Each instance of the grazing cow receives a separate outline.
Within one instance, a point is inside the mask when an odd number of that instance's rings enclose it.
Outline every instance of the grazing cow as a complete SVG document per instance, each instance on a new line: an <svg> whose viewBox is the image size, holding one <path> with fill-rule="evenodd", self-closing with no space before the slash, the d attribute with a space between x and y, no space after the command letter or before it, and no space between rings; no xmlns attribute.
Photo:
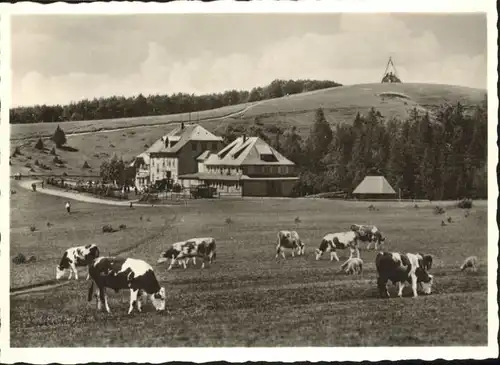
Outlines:
<svg viewBox="0 0 500 365"><path fill-rule="evenodd" d="M345 271L344 272L349 275L354 274L361 274L363 269L363 260L360 258L351 258L347 260L341 265L339 272Z"/></svg>
<svg viewBox="0 0 500 365"><path fill-rule="evenodd" d="M367 249L368 250L370 249L373 244L375 251L381 245L385 242L386 238L380 231L376 226L370 225L364 225L354 224L349 228L353 231L359 233L359 240L364 242L368 242Z"/></svg>
<svg viewBox="0 0 500 365"><path fill-rule="evenodd" d="M182 243L184 242L177 242L172 245L169 249L161 253L157 263L161 263L166 262L169 258L171 261L172 266L174 263L173 261L178 257L181 251ZM188 263L191 258L194 264L196 264L196 258L194 257L187 257L187 258L176 260L178 266L183 266L186 268Z"/></svg>
<svg viewBox="0 0 500 365"><path fill-rule="evenodd" d="M333 261L334 257L336 261L339 261L336 251L338 249L344 249L349 248L350 252L349 260L353 257L353 253L357 251L357 256L359 259L360 255L358 245L359 233L352 231L347 232L333 233L326 234L323 238L318 249L316 249L316 260L319 260L322 255L327 252L330 252L330 260Z"/></svg>
<svg viewBox="0 0 500 365"><path fill-rule="evenodd" d="M66 270L69 270L70 273L68 279L69 281L74 273L75 280L78 280L78 274L77 267L81 267L85 266L90 265L93 260L99 257L100 252L98 247L94 244L88 244L90 245L83 246L73 247L66 250L63 255L58 266L56 268L56 281L62 278ZM88 280L89 276L85 279Z"/></svg>
<svg viewBox="0 0 500 365"><path fill-rule="evenodd" d="M216 243L214 238L210 237L205 238L192 238L188 240L174 243L167 251L163 252L157 262L160 263L167 261L170 257L171 261L168 270L172 268L176 261L182 262L185 270L187 267L187 263L191 257L196 265L196 257L200 257L203 259L201 268L205 268L205 263L207 260L210 264L216 259Z"/></svg>
<svg viewBox="0 0 500 365"><path fill-rule="evenodd" d="M471 268L473 272L476 272L479 266L479 262L477 256L470 256L466 258L460 268L461 271L463 271L468 268Z"/></svg>
<svg viewBox="0 0 500 365"><path fill-rule="evenodd" d="M406 282L410 282L413 292L413 297L417 297L417 284L419 284L425 294L431 294L433 280L433 276L428 273L426 268L430 267L429 263L432 259L431 255L413 254L410 253L404 254L393 252L379 252L376 257L375 262L378 275L377 284L379 292L381 297L389 298L389 293L387 289L387 284L389 280L395 285L398 284L398 296L402 298L402 293Z"/></svg>
<svg viewBox="0 0 500 365"><path fill-rule="evenodd" d="M166 295L165 294L165 288L160 286L152 268L149 264L142 260L118 257L98 257L89 267L89 274L93 281L88 291L88 302L92 300L95 284L97 288L96 298L98 311L104 306L106 311L110 314L110 309L107 301L106 288L112 289L117 293L123 289L130 289L130 302L128 314L132 313L135 306L140 313L141 309L143 296L149 296L150 300L157 311L163 311L165 308Z"/></svg>
<svg viewBox="0 0 500 365"><path fill-rule="evenodd" d="M284 249L291 249L292 257L294 257L296 251L298 256L304 255L305 251L305 245L300 238L296 231L289 231L283 230L278 232L277 237L276 256L276 260L280 255L286 260Z"/></svg>

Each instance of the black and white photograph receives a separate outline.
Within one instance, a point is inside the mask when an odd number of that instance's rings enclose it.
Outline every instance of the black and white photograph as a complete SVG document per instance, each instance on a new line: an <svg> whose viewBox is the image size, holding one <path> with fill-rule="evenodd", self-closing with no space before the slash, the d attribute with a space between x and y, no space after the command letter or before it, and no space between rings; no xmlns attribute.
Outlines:
<svg viewBox="0 0 500 365"><path fill-rule="evenodd" d="M148 348L344 348L341 353L364 356L357 348L416 347L414 354L424 357L428 348L452 348L472 347L497 351L494 297L498 230L494 218L498 193L495 173L498 149L487 142L496 140L496 67L492 68L489 27L495 21L484 0L482 11L416 12L353 12L343 11L293 12L214 12L154 13L42 12L9 14L9 104L10 149L1 148L9 157L9 274L9 348L143 347Z"/></svg>

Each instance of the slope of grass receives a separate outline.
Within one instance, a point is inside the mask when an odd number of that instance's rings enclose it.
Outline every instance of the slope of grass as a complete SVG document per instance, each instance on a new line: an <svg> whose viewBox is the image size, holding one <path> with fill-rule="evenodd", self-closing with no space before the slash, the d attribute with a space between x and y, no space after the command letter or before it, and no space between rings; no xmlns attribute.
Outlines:
<svg viewBox="0 0 500 365"><path fill-rule="evenodd" d="M344 122L349 123L354 120L356 113L367 113L372 106L378 109L386 118L397 117L404 119L413 108L423 111L431 111L443 103L455 103L459 101L466 106L480 101L486 91L482 90L448 85L420 84L362 84L321 90L253 103L200 112L200 124L214 133L222 133L229 124L250 123L258 116L263 124L271 124L285 128L295 126L300 134L307 136L317 108L322 107L331 125ZM77 149L78 152L58 151L62 159L67 162L64 168L53 167L52 157L33 149L36 140L30 137L41 135L50 135L57 125L50 124L11 125L11 153L17 145L25 156L12 159L12 172L28 173L31 169L25 166L28 162L26 155L52 167L54 172L59 173L63 171L73 174L81 173L95 175L101 162L115 154L129 160L143 151L156 140L173 128L172 121L187 120L187 116L171 115L167 116L101 121L75 122L60 124L66 133L75 132L85 133L102 129L109 129L136 126L129 129L68 136L68 145ZM88 161L93 171L82 170L83 161ZM193 112L192 121L197 120L197 115ZM45 172L35 167L34 172ZM51 142L46 139L48 145L52 146ZM203 120L212 117L216 119ZM227 116L221 120L217 118Z"/></svg>
<svg viewBox="0 0 500 365"><path fill-rule="evenodd" d="M485 204L476 204L466 219L462 210L448 206L447 213L456 222L441 228L441 216L434 215L431 203L414 210L413 204L377 203L378 212L368 211L369 203L304 199L261 199L193 201L187 207L127 209L73 204L78 221L77 233L73 234L75 226L70 217L64 217L61 200L26 192L12 206L11 253L34 251L44 246L43 259L22 269L12 264L14 286L41 281L52 274L63 248L92 240L108 251L131 247L124 255L144 259L154 266L159 279L167 290L167 313L153 313L150 303L145 306L146 313L127 316L128 292L108 292L112 314L97 313L94 302L86 302L88 282L76 282L44 292L37 292L11 297L11 346L347 346L485 345L487 337L487 233ZM347 230L351 223L375 223L388 237L386 249L403 252L422 252L434 255L435 261L432 271L436 277L435 292L427 297L382 300L377 298L374 251L360 251L366 267L361 277L337 274L340 264L326 259L315 261L313 252L326 232ZM217 239L217 261L203 270L191 266L186 270L175 268L167 273L166 266L155 264L160 252L173 242L191 237L209 235ZM274 257L276 234L279 229L296 229L306 244L306 256L277 261ZM464 257L477 254L483 265L478 273L462 273L457 269ZM105 236L95 228L115 219L133 229ZM44 228L32 236L23 229L30 221L56 221L52 231ZM151 218L147 231L139 219L140 214ZM153 238L148 237L154 229L163 235ZM166 230L160 231L165 225L166 216L171 217ZM141 327L141 337L131 329ZM339 252L342 261L349 252ZM293 223L298 215L302 223ZM226 223L226 217L231 217L232 223Z"/></svg>

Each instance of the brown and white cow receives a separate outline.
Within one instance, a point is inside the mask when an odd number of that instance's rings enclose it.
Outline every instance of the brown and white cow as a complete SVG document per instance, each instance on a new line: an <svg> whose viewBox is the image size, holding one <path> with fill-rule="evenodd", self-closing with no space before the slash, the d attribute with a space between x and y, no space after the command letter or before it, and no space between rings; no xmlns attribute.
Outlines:
<svg viewBox="0 0 500 365"><path fill-rule="evenodd" d="M337 248L343 250L349 248L350 252L349 260L353 257L353 253L356 252L358 259L360 256L358 242L359 237L357 232L351 231L346 231L348 232L332 233L326 234L323 238L318 249L315 250L316 256L316 260L319 260L324 253L330 252L330 260L333 261L334 257L336 261L339 261L339 258L336 252Z"/></svg>
<svg viewBox="0 0 500 365"><path fill-rule="evenodd" d="M363 260L358 257L354 258L354 257L345 261L341 266L339 270L339 272L344 272L349 275L354 274L361 274L363 270Z"/></svg>
<svg viewBox="0 0 500 365"><path fill-rule="evenodd" d="M387 287L388 280L398 287L398 296L402 297L403 288L407 282L411 284L413 293L413 297L417 297L417 284L421 287L424 294L431 294L433 281L433 276L428 273L427 268L431 268L432 256L428 255L416 254L409 253L403 254L395 252L379 252L376 257L375 262L377 273L378 273L377 286L381 297L389 298L389 294Z"/></svg>
<svg viewBox="0 0 500 365"><path fill-rule="evenodd" d="M477 256L470 256L466 258L463 263L460 267L460 270L463 271L467 269L467 268L471 268L473 272L476 272L479 266L479 262Z"/></svg>
<svg viewBox="0 0 500 365"><path fill-rule="evenodd" d="M157 311L163 311L165 308L166 297L165 288L160 286L152 268L149 264L142 260L130 258L116 257L98 257L89 267L89 275L93 281L88 291L88 301L92 300L95 284L97 288L96 298L98 311L104 306L106 311L110 314L110 309L107 301L106 288L113 289L116 293L123 289L130 289L130 302L128 314L132 313L135 306L140 313L142 310L142 300L144 296L148 296Z"/></svg>
<svg viewBox="0 0 500 365"><path fill-rule="evenodd" d="M169 249L161 253L160 257L157 262L161 263L171 259L171 261L168 270L171 270L176 261L182 262L185 270L187 268L187 264L190 258L192 259L194 264L196 264L196 257L202 258L202 270L205 266L205 262L213 263L216 257L216 243L214 238L210 237L206 237L204 238L193 238L183 241L174 243Z"/></svg>
<svg viewBox="0 0 500 365"><path fill-rule="evenodd" d="M376 250L385 242L386 238L380 231L376 226L370 225L366 225L354 224L349 228L353 231L359 233L359 240L363 242L368 242L367 246L367 250L369 250L373 244L374 249Z"/></svg>
<svg viewBox="0 0 500 365"><path fill-rule="evenodd" d="M291 231L283 230L278 232L277 237L276 256L276 260L280 255L286 260L284 249L290 249L291 251L292 257L294 257L296 252L298 256L304 255L305 251L305 245L300 238L296 231Z"/></svg>
<svg viewBox="0 0 500 365"><path fill-rule="evenodd" d="M75 280L78 280L78 274L77 267L88 266L92 261L98 257L100 253L98 248L96 244L88 244L90 245L83 246L73 247L66 250L63 255L58 266L56 268L56 280L60 280L68 269L69 273L68 281L74 273ZM89 276L85 279L88 280Z"/></svg>

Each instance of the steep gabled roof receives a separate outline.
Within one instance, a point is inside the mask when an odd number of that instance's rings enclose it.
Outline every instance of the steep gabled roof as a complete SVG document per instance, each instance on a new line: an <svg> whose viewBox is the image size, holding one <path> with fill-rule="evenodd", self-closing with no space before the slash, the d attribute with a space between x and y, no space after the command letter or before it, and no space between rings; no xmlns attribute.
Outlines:
<svg viewBox="0 0 500 365"><path fill-rule="evenodd" d="M260 138L256 137L252 137L244 138L243 136L236 139L217 154L212 154L206 159L205 164L208 165L222 165L229 166L252 165L294 165L294 163L286 158Z"/></svg>
<svg viewBox="0 0 500 365"><path fill-rule="evenodd" d="M383 176L366 176L363 181L359 184L353 192L353 194L394 194L396 193L391 186Z"/></svg>
<svg viewBox="0 0 500 365"><path fill-rule="evenodd" d="M158 151L153 151L155 152L176 153L185 145L190 141L222 141L222 137L216 136L204 128L196 124L188 125L183 128L180 126L169 133L163 138L176 141L176 144L171 147L165 147L165 145Z"/></svg>
<svg viewBox="0 0 500 365"><path fill-rule="evenodd" d="M145 151L137 156L135 158L142 158L146 164L150 164L150 153L159 152L170 152L175 153L181 149L189 140L202 141L222 141L222 138L211 133L204 128L196 124L184 126L183 130L181 125L156 141ZM176 141L176 144L170 148L165 148L165 140L167 139ZM135 160L129 165L133 167Z"/></svg>

